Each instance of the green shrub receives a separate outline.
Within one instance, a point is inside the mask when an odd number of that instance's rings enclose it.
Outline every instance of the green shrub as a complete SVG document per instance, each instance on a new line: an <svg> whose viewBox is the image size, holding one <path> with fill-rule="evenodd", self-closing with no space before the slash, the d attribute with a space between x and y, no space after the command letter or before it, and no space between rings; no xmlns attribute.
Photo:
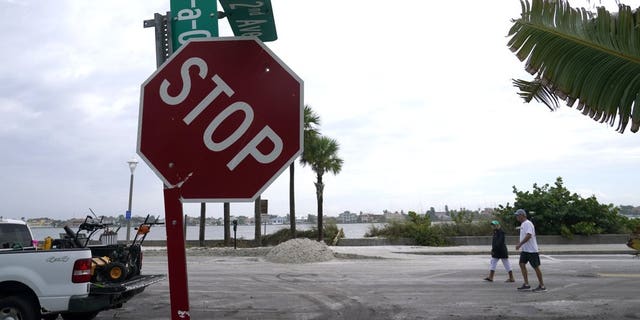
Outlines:
<svg viewBox="0 0 640 320"><path fill-rule="evenodd" d="M572 239L573 239L573 233L570 228L563 224L560 229L561 236L565 238Z"/></svg>
<svg viewBox="0 0 640 320"><path fill-rule="evenodd" d="M593 222L580 222L572 226L572 230L573 230L575 234L587 235L587 236L595 234L599 234L602 233L602 229L597 227L595 223Z"/></svg>
<svg viewBox="0 0 640 320"><path fill-rule="evenodd" d="M612 205L599 203L595 196L585 198L575 193L570 192L564 185L562 178L558 177L553 185L545 184L541 186L534 183L531 191L522 191L513 186L513 192L515 196L515 202L513 207L507 203L506 207L501 205L493 212L503 224L503 228L507 234L517 234L516 230L510 225L519 225L513 215L514 211L519 208L526 209L528 217L534 224L538 235L562 235L569 238L574 234L624 233L629 232L627 222L624 217L619 214L619 208Z"/></svg>
<svg viewBox="0 0 640 320"><path fill-rule="evenodd" d="M329 245L330 245L333 239L337 236L340 231L339 227L338 229L336 222L330 221L325 223L324 224L324 241ZM317 231L316 234L317 236Z"/></svg>
<svg viewBox="0 0 640 320"><path fill-rule="evenodd" d="M378 227L371 225L368 232L365 235L365 237L383 237L391 239L408 238L415 240L416 244L430 246L442 246L447 244L446 239L441 229L435 228L431 225L431 221L429 215L419 215L411 210L408 214L408 219L404 221L399 221L395 220L388 223L382 227Z"/></svg>
<svg viewBox="0 0 640 320"><path fill-rule="evenodd" d="M625 228L628 230L624 233L635 233L640 234L640 218L631 219L625 218L626 220L624 221L625 225Z"/></svg>
<svg viewBox="0 0 640 320"><path fill-rule="evenodd" d="M411 236L416 242L416 244L420 245L429 246L444 246L449 244L444 235L441 229L437 228L429 227L419 227L421 228L416 228Z"/></svg>
<svg viewBox="0 0 640 320"><path fill-rule="evenodd" d="M408 237L409 231L409 225L408 221L403 221L393 220L382 227L376 227L375 225L371 225L368 232L365 233L364 237L383 237L391 239L397 239L405 237Z"/></svg>
<svg viewBox="0 0 640 320"><path fill-rule="evenodd" d="M442 234L446 237L461 236L486 236L492 234L492 230L490 224L487 222L480 222L478 223L465 223L457 224L445 223L433 226L435 229L440 229Z"/></svg>

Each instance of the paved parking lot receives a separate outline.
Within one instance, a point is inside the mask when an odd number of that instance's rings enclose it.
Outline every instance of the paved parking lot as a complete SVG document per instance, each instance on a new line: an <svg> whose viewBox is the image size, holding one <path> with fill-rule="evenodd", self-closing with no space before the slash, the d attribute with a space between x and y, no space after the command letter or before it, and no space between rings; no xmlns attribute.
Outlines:
<svg viewBox="0 0 640 320"><path fill-rule="evenodd" d="M192 319L528 319L640 319L640 260L627 255L542 255L542 266L548 291L543 293L517 292L516 287L521 284L520 270L515 271L517 283L505 283L506 275L499 264L495 282L489 283L482 280L487 274L488 256L481 255L449 256L402 254L387 254L388 259L336 259L330 262L291 265L270 263L259 257L188 256L189 288ZM168 279L149 288L120 309L102 312L97 319L170 319ZM167 258L162 256L145 256L143 273L167 273ZM535 276L530 272L531 285L536 285ZM510 260L516 266L517 258L514 254Z"/></svg>

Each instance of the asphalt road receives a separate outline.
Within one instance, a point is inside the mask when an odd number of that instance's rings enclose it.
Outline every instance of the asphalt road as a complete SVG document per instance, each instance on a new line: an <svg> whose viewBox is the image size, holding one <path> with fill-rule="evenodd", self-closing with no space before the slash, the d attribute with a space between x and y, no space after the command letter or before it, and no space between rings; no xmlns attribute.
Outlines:
<svg viewBox="0 0 640 320"><path fill-rule="evenodd" d="M500 263L496 273L496 281L491 283L481 280L487 275L488 255L442 256L406 254L398 254L396 259L336 259L330 262L291 265L270 263L259 257L188 256L188 264L191 319L438 319L640 319L640 260L629 255L542 255L542 268L548 292L517 292L516 287L523 283L515 254L510 260L515 267L516 283L505 283L506 274ZM96 319L171 319L168 279L152 286L119 309L102 312ZM167 258L161 256L145 256L143 273L167 273ZM533 271L529 269L531 286L538 285Z"/></svg>

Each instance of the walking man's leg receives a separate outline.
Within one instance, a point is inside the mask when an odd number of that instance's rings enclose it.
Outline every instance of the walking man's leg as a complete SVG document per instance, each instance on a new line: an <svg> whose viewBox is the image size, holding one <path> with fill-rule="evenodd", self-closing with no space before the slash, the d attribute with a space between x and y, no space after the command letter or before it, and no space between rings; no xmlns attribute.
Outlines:
<svg viewBox="0 0 640 320"><path fill-rule="evenodd" d="M521 271L523 279L525 285L527 285L529 284L528 280L528 276L527 272L526 265L525 263L519 263L519 264Z"/></svg>
<svg viewBox="0 0 640 320"><path fill-rule="evenodd" d="M535 268L534 268L537 278L539 282L539 287L540 287L544 288L545 286L543 280L543 278L542 273L539 266Z"/></svg>
<svg viewBox="0 0 640 320"><path fill-rule="evenodd" d="M520 257L519 264L521 271L524 283L521 287L518 288L518 290L526 290L530 289L529 281L528 280L528 275L526 267L526 265L529 260L527 253L523 252L521 252Z"/></svg>
<svg viewBox="0 0 640 320"><path fill-rule="evenodd" d="M532 267L533 267L537 277L539 284L539 286L533 291L546 291L546 288L544 284L542 273L540 267L540 263L539 254L535 253L532 257L530 261Z"/></svg>

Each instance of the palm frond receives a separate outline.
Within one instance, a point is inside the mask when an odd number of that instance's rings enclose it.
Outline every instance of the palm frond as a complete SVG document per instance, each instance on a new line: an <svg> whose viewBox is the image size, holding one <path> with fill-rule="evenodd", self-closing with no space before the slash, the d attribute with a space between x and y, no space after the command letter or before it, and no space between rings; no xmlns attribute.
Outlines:
<svg viewBox="0 0 640 320"><path fill-rule="evenodd" d="M334 139L329 138L325 136L316 136L309 140L309 145L306 145L300 161L303 166L310 165L312 170L321 176L326 172L330 172L334 174L338 174L342 170L343 160L338 156L339 146L338 142Z"/></svg>
<svg viewBox="0 0 640 320"><path fill-rule="evenodd" d="M552 110L558 109L558 99L565 100L570 107L578 102L576 108L596 121L605 122L612 126L618 121L617 131L623 133L629 121L631 121L631 132L637 132L640 126L640 18L627 5L619 5L619 12L614 15L601 6L595 14L583 8L571 8L566 0L523 0L521 19L515 19L509 33L510 39L507 45L521 61L525 61L525 69L534 76L534 81L514 80L514 85L520 89L520 95L527 103L534 99L545 104Z"/></svg>
<svg viewBox="0 0 640 320"><path fill-rule="evenodd" d="M306 144L315 136L319 135L320 133L319 127L320 123L320 118L318 114L314 111L310 105L304 105L304 126L303 130L304 142Z"/></svg>
<svg viewBox="0 0 640 320"><path fill-rule="evenodd" d="M559 98L555 95L551 89L543 85L539 78L532 81L528 81L515 79L513 81L515 87L517 87L520 91L518 94L528 103L535 99L536 101L544 103L552 112L559 107Z"/></svg>

